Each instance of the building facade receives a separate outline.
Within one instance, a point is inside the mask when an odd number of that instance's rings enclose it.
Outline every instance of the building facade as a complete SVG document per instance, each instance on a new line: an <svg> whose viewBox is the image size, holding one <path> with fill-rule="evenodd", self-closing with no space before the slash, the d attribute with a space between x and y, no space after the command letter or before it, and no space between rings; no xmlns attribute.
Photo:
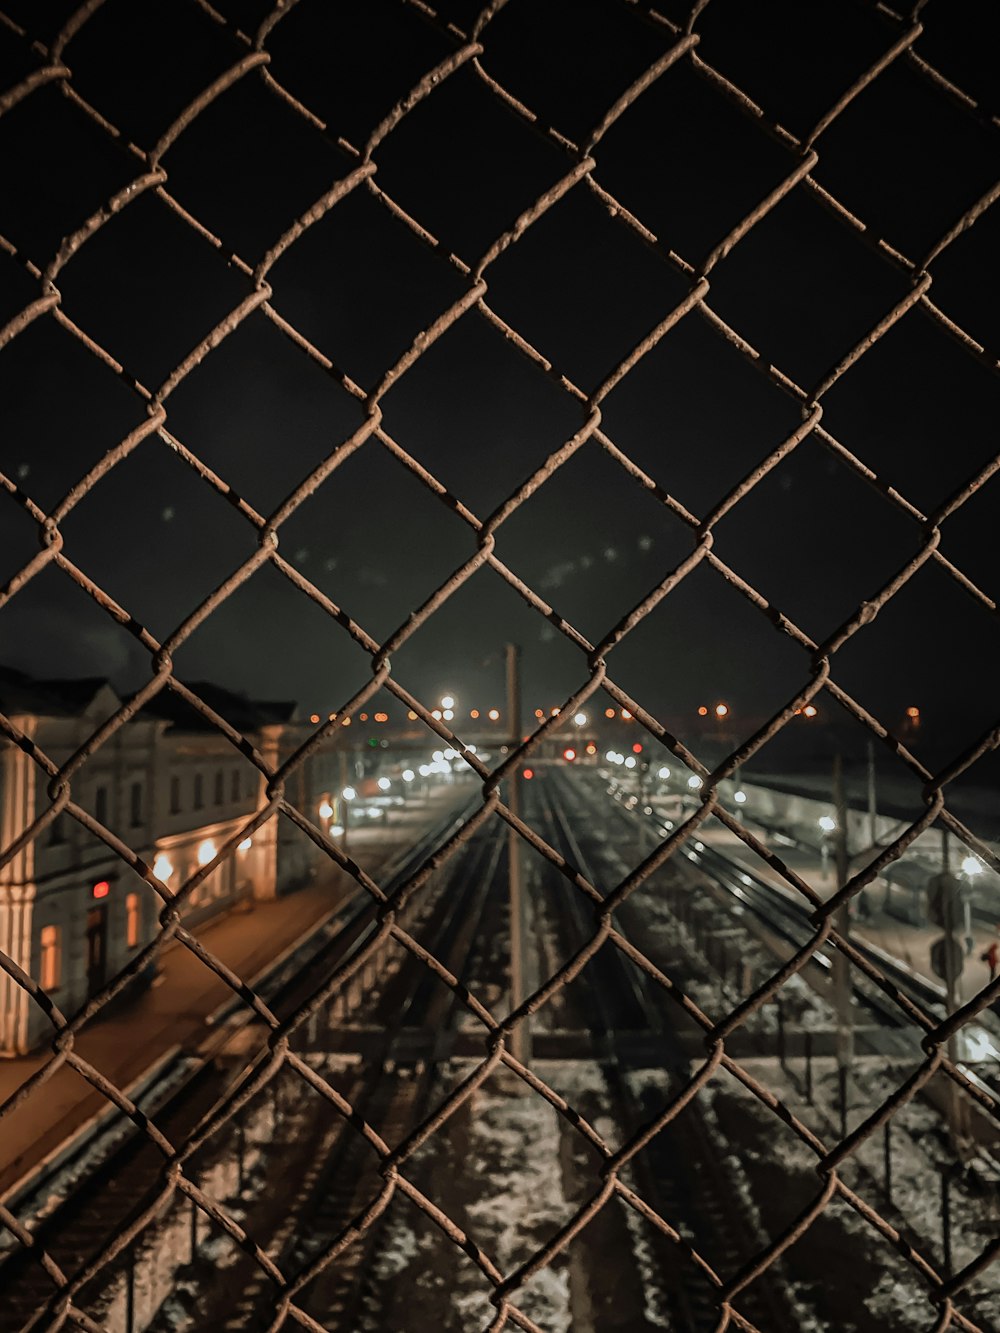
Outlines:
<svg viewBox="0 0 1000 1333"><path fill-rule="evenodd" d="M31 837L33 822L51 808L48 773L29 752L33 747L60 768L120 706L120 700L106 680L40 681L0 667L0 711L21 742L0 731L0 949L67 1016L74 1014L156 936L164 900L104 840L65 811ZM264 776L220 731L166 690L87 759L71 782L71 799L152 868L155 875L174 893L222 851L228 854L187 896L181 909L186 926L292 888L312 878L321 859L317 847L289 819L274 817L250 835L243 830L266 801ZM291 703L255 703L202 682L191 685L195 693L251 741L270 767L276 767L310 730L295 721ZM0 969L0 1057L22 1054L40 1043L53 1029L43 1006L8 972ZM338 771L339 756L319 751L290 776L289 798L321 827L332 825L318 811L327 809Z"/></svg>

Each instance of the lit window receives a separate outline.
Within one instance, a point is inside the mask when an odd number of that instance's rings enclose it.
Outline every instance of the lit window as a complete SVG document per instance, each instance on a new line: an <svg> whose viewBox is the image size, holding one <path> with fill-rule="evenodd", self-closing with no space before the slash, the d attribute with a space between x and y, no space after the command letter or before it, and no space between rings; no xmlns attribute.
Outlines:
<svg viewBox="0 0 1000 1333"><path fill-rule="evenodd" d="M59 927L49 925L42 928L40 935L40 984L47 992L57 988L60 982L61 962L60 935Z"/></svg>
<svg viewBox="0 0 1000 1333"><path fill-rule="evenodd" d="M141 912L139 894L131 893L126 896L125 908L126 912L126 943L128 948L132 949L138 947L140 936Z"/></svg>

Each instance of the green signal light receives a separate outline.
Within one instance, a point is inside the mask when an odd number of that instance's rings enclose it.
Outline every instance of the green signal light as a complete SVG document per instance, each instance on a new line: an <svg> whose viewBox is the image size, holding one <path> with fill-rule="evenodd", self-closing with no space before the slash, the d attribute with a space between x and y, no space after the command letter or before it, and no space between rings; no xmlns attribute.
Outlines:
<svg viewBox="0 0 1000 1333"><path fill-rule="evenodd" d="M380 741L375 737L369 737L367 741L368 746L374 748L378 747Z"/></svg>

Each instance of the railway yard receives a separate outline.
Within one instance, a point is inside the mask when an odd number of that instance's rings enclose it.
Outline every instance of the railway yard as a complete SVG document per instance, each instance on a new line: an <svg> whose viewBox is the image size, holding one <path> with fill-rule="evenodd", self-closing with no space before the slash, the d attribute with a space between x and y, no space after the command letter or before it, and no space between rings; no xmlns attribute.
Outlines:
<svg viewBox="0 0 1000 1333"><path fill-rule="evenodd" d="M524 786L524 819L560 854L561 867L522 845L526 989L540 999L527 1023L526 1071L500 1056L498 1023L508 1011L508 835L500 820L485 820L413 895L401 918L415 951L388 935L370 959L365 951L380 926L366 896L351 897L305 947L257 985L258 1014L236 998L209 1036L166 1061L139 1101L153 1128L131 1134L128 1120L36 1177L5 1203L24 1228L20 1241L8 1232L0 1260L2 1330L52 1327L69 1300L100 1330L266 1330L279 1325L349 1330L461 1330L507 1326L562 1331L670 1329L692 1333L718 1328L722 1298L730 1300L735 1328L902 1331L938 1327L922 1276L958 1273L989 1248L1000 1218L1000 1175L984 1132L957 1171L935 1083L828 1170L827 1156L841 1140L829 952L825 947L769 1001L727 1028L724 1019L813 934L806 910L728 857L723 845L692 839L614 912L612 933L593 950L599 903L668 832L662 816L595 772L571 775L553 765ZM856 970L853 1013L855 1065L843 1113L849 1136L922 1064L921 1031L886 990ZM986 1265L954 1300L953 1327L1000 1328L1000 1281ZM976 1023L978 1060L965 1066L983 1113L996 1093L996 1016L989 1012ZM892 993L933 1015L941 996L873 947L866 955ZM415 846L394 879L402 883L454 827L454 815ZM780 1243L804 1217L810 1222L784 1251Z"/></svg>

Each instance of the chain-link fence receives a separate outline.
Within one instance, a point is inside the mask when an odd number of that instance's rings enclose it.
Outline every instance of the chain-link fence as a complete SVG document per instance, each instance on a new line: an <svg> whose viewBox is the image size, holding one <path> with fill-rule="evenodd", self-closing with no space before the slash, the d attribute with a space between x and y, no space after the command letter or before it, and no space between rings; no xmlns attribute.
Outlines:
<svg viewBox="0 0 1000 1333"><path fill-rule="evenodd" d="M754 1328L743 1301L834 1206L847 1206L864 1225L854 1244L899 1254L933 1305L922 1327L984 1327L962 1309L966 1292L988 1274L1000 1243L989 1239L965 1265L949 1273L845 1178L845 1167L934 1080L995 1124L996 1100L952 1055L952 1039L998 1000L997 978L941 1020L848 937L846 909L932 826L946 830L986 866L1000 871L996 851L950 808L947 791L997 746L992 724L934 771L837 663L921 573L932 569L988 618L997 612L991 589L947 554L949 531L1000 466L994 456L928 505L905 494L909 453L900 445L896 477L828 427L826 404L905 324L995 372L997 363L961 283L979 284L985 259L968 244L995 220L995 117L962 82L963 55L988 42L985 27L945 6L826 5L821 19L784 6L752 17L720 2L658 9L634 2L539 8L514 0L483 8L409 0L350 15L311 4L162 4L143 9L91 0L81 6L19 4L0 14L13 80L0 101L13 141L30 138L26 111L39 97L58 102L73 161L34 140L22 150L26 192L37 186L61 236L63 189L91 210L53 246L0 237L11 292L0 342L5 358L32 329L52 325L141 404L142 413L56 503L41 503L26 475L2 474L5 513L27 518L42 546L5 583L3 615L44 578L72 582L145 653L150 679L57 761L7 714L0 721L6 737L45 778L48 799L2 850L4 906L13 913L23 853L68 816L141 878L161 904L155 938L72 1015L46 991L40 961L11 949L0 957L9 981L46 1013L51 1054L3 1105L2 1116L45 1101L51 1077L67 1066L129 1117L160 1156L150 1196L77 1272L63 1270L9 1205L0 1217L52 1284L43 1326L100 1328L81 1300L180 1198L248 1255L263 1283L257 1304L277 1326L323 1327L302 1302L315 1276L362 1250L395 1198L404 1197L476 1268L496 1310L490 1327L540 1328L518 1300L525 1283L566 1256L606 1209L623 1206L668 1242L714 1293L716 1327ZM924 809L832 894L823 895L720 797L721 789L816 701L853 720L920 787ZM279 822L294 826L376 904L376 929L288 1013L279 1013L207 947L182 915L199 888L241 845ZM617 1145L512 1050L512 1036L594 961L615 952L630 960L666 1010L675 1007L704 1032L704 1057L642 1126ZM576 416L571 430L490 513L475 512L385 423L384 404L461 329L477 321L510 347ZM717 531L809 442L867 488L910 546L835 628L816 638L718 550ZM627 902L691 847L714 818L810 910L810 936L716 1021L680 989L621 916ZM711 1084L729 1074L813 1159L818 1182L811 1200L740 1262L709 1260L629 1174L651 1146ZM605 700L700 779L696 807L607 892L539 820L512 812L508 782L575 713ZM581 1203L509 1271L410 1174L414 1158L471 1104L502 1066L596 1154ZM664 722L665 711L616 678L615 653L693 576L719 580L797 655L798 686L712 770ZM387 889L293 796L293 779L368 707L387 695L442 745L454 746L481 781L481 798L461 824ZM219 977L269 1034L211 1112L174 1141L77 1049L79 1033L176 944ZM255 546L162 638L70 554L73 513L156 440L235 513ZM370 677L286 755L246 735L174 670L183 645L267 568L369 658ZM381 1182L364 1209L294 1272L189 1167L195 1157L290 1077L316 1094L377 1161ZM739 1037L827 945L922 1034L920 1064L844 1134L820 1133L735 1054ZM260 774L262 801L178 888L73 793L83 774L156 700L173 694ZM688 549L601 636L588 636L497 552L503 529L585 451L597 450L631 486L685 529ZM587 909L584 937L511 1013L483 1002L411 922L433 876L490 826L505 826L559 874ZM481 1038L481 1055L398 1142L297 1045L305 1029L393 946L451 990ZM576 657L582 682L500 762L484 761L394 662L459 593L487 577L503 582ZM390 633L369 631L365 604L343 605L281 543L297 514L361 451L383 451L466 532L468 552ZM256 508L172 420L172 401L194 377L207 383L229 340L264 321L281 333L312 376L335 382L355 404L356 418L274 508ZM755 456L738 480L696 512L676 498L655 454L623 445L609 423L615 394L695 323L796 411L796 422ZM420 245L424 262L447 273L449 296L361 381L350 376L350 321L327 346L304 305L284 305L280 266L321 224L360 199ZM137 283L135 330L154 322L140 273L159 259L153 242L114 239L136 206L171 220L175 277L194 254L240 281L239 299L204 320L169 373L145 384L133 368L133 348L105 341L101 270L70 300L72 274L99 247ZM583 202L654 261L673 285L651 321L644 312L656 280L624 300L639 331L602 314L595 286L604 251L573 252L574 319L593 316L566 362L602 361L602 371L578 382L545 340L562 307L539 283L551 256L530 263L529 329L492 290L543 225ZM837 275L790 313L773 270L734 303L723 277L775 220L787 218L750 266L780 262L793 285L812 281L794 268L801 201L816 205L860 267L841 303ZM250 143L242 159L234 136L217 141L218 168L235 155L239 183L228 215L247 252L172 181L172 161L194 129L252 86L255 106L238 112ZM279 123L304 132L328 178L296 215L262 168ZM887 109L904 89L921 103L916 127L946 119L955 140L934 152L963 168L940 185ZM744 165L767 145L768 171L711 166L700 143L663 170L660 157L715 115ZM460 77L477 98L449 159L439 158L424 115ZM818 376L796 371L802 310L838 347ZM741 215L679 210L676 239L665 206L698 188L723 199L730 181ZM439 192L488 243L465 254L441 237ZM545 146L545 165L516 179L533 197L511 208L506 199L522 143L525 160ZM480 162L479 199L456 197L451 179L462 156ZM501 112L515 136L507 163L492 160L487 119ZM874 188L906 152L896 211ZM857 139L823 152L848 119L873 146L863 165ZM415 128L394 160L399 198L379 167L410 126ZM360 108L336 92L339 80L372 93ZM839 518L845 549L829 559L855 559L849 518ZM370 332L379 310L361 337L370 366L383 354ZM670 444L671 421L650 419L643 429ZM990 434L985 412L968 428Z"/></svg>

